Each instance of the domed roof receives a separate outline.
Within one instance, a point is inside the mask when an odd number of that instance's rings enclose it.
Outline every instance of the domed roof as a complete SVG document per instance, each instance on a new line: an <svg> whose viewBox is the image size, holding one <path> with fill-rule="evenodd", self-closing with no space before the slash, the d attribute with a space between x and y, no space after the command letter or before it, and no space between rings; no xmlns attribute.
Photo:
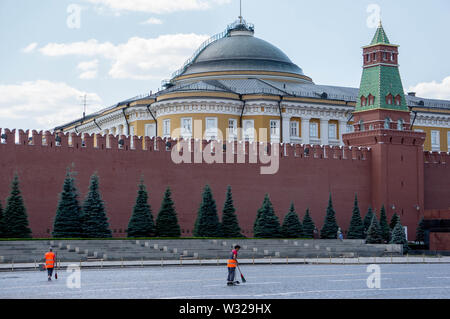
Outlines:
<svg viewBox="0 0 450 319"><path fill-rule="evenodd" d="M229 30L226 36L215 41L208 45L188 64L184 70L179 76L193 75L203 73L236 71L240 73L247 71L254 72L269 72L286 73L308 79L304 74L302 69L293 63L286 54L276 47L268 42L258 38L254 37L253 29L247 29L240 25L233 29Z"/></svg>

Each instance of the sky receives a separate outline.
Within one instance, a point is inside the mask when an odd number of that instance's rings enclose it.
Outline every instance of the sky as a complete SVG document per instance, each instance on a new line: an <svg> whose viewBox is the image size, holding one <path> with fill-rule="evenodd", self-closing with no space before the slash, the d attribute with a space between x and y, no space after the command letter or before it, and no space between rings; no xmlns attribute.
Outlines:
<svg viewBox="0 0 450 319"><path fill-rule="evenodd" d="M161 81L169 78L194 52L209 37L222 31L239 16L239 0L0 0L0 39L2 46L0 53L0 128L49 129L81 117L84 109L83 96L87 99L86 113L91 113L129 98L157 91L161 86ZM292 0L242 0L243 16L246 21L255 24L255 35L277 46L317 84L353 87L359 87L362 71L362 46L369 44L375 32L380 16L391 43L400 45L400 70L405 91L413 91L425 98L450 99L450 65L449 61L450 1L446 0L368 0L320 0L314 1Z"/></svg>

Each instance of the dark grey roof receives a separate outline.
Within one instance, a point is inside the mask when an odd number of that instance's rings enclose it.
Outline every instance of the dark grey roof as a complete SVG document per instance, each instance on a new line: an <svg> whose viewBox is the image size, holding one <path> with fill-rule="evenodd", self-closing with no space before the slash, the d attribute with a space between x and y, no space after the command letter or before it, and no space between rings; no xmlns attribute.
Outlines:
<svg viewBox="0 0 450 319"><path fill-rule="evenodd" d="M186 69L182 75L188 75L207 72L226 71L267 71L292 73L298 75L304 75L303 70L292 62L281 50L266 41L255 37L249 33L246 35L234 35L223 38L214 42L208 46L200 53L192 64Z"/></svg>

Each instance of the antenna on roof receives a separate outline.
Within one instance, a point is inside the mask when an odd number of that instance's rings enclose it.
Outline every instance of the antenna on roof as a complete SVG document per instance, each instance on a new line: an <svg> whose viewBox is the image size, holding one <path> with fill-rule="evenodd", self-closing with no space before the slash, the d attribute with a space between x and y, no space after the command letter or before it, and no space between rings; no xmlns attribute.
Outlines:
<svg viewBox="0 0 450 319"><path fill-rule="evenodd" d="M82 100L83 110L83 119L85 119L86 113L86 109L88 104L87 101L87 94L83 95L85 96L80 96L80 98L84 99Z"/></svg>
<svg viewBox="0 0 450 319"><path fill-rule="evenodd" d="M240 13L239 18L241 25L243 20L242 13L242 0L240 0Z"/></svg>

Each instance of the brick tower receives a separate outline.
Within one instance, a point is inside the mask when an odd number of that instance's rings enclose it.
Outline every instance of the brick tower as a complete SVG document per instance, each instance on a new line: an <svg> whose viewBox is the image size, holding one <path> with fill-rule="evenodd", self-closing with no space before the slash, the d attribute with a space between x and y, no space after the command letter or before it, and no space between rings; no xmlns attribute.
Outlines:
<svg viewBox="0 0 450 319"><path fill-rule="evenodd" d="M407 106L399 71L398 58L398 45L390 44L381 22L370 45L363 47L363 73L356 108L354 114L355 132L343 136L344 143L349 146L361 146L370 147L372 151L371 185L372 205L379 211L384 204L389 218L396 212L400 216L403 226L407 226L409 240L414 239L417 224L424 211L424 157L423 146L425 139L425 133L411 131L411 115Z"/></svg>

